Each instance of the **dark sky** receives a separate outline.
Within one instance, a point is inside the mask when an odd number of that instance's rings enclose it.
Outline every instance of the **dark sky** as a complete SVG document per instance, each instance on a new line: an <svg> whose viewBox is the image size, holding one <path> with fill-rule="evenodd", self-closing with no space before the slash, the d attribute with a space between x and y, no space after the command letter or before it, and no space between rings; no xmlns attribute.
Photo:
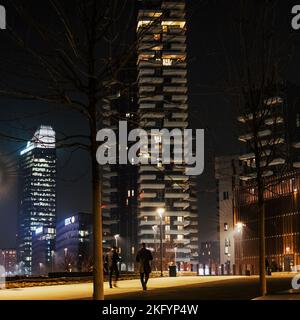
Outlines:
<svg viewBox="0 0 300 320"><path fill-rule="evenodd" d="M226 73L224 46L230 45L234 37L227 26L231 19L232 7L235 1L208 1L194 0L188 2L188 50L189 100L191 124L193 128L206 128L206 134L205 173L199 177L199 198L200 236L202 241L216 239L217 221L215 183L213 176L213 157L219 155L232 154L240 152L240 146L237 142L236 118L237 112L229 101L217 88L224 84ZM0 132L11 133L29 139L40 124L52 125L55 130L71 134L83 133L87 130L85 122L78 114L56 109L43 104L0 99ZM88 156L84 151L79 151L71 155L68 150L58 150L58 220L78 211L91 211L90 200L90 175L88 163ZM14 247L17 212L17 186L18 182L17 165L18 151L23 147L25 143L7 142L0 138L0 247ZM289 79L295 82L299 82L298 72L299 66L298 60L299 54L296 49L288 74ZM279 9L283 16L283 20L289 20L293 1L281 0ZM6 50L5 41L1 40L4 31L0 31L0 50ZM41 9L40 17L49 14ZM5 73L0 75L5 78Z"/></svg>

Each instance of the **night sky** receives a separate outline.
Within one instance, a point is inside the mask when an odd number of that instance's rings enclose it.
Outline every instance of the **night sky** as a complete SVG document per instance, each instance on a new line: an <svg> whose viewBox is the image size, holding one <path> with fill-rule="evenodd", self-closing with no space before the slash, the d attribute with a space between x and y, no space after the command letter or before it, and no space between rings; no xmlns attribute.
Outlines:
<svg viewBox="0 0 300 320"><path fill-rule="evenodd" d="M237 110L227 98L219 89L226 81L226 66L225 57L226 47L234 44L234 37L229 26L235 1L210 1L190 0L188 4L188 39L189 101L191 124L192 128L206 128L206 134L206 162L204 174L199 177L199 200L200 234L201 241L217 239L217 218L215 184L213 168L213 156L240 153L241 147L237 141L238 132L236 126ZM76 113L67 112L44 104L7 100L0 98L0 132L19 136L25 139L30 139L35 131L41 124L52 125L56 131L71 134L77 134L86 132L87 128L83 119ZM58 160L58 198L57 206L58 220L79 211L91 212L90 181L90 173L88 163L88 154L83 151L79 151L71 154L69 150L57 150ZM18 199L18 174L17 169L18 153L24 146L26 142L8 142L0 137L0 248L9 247L15 247L15 240ZM300 84L298 72L299 68L299 46L294 45L293 58L285 76L291 81ZM293 1L281 0L277 9L282 13L283 24L290 20ZM0 51L6 50L6 42L2 40L4 31L0 31ZM41 9L40 17L49 14ZM0 69L1 78L6 76Z"/></svg>

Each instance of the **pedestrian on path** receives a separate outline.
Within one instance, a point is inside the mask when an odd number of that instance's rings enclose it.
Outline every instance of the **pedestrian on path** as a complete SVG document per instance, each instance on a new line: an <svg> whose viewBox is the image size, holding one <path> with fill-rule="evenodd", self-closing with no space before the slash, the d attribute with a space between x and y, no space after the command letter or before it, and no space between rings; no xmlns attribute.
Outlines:
<svg viewBox="0 0 300 320"><path fill-rule="evenodd" d="M119 255L117 251L117 247L115 246L111 248L110 252L107 253L106 258L106 263L108 268L109 274L109 282L110 288L115 287L117 287L117 283L119 276L118 262L121 260ZM115 279L114 284L113 286L112 281L113 275L115 272Z"/></svg>
<svg viewBox="0 0 300 320"><path fill-rule="evenodd" d="M139 268L140 278L143 290L147 290L147 283L151 272L151 268L150 261L154 260L152 254L150 250L146 249L146 244L144 243L142 243L142 247L138 252L136 257L136 261L139 265Z"/></svg>

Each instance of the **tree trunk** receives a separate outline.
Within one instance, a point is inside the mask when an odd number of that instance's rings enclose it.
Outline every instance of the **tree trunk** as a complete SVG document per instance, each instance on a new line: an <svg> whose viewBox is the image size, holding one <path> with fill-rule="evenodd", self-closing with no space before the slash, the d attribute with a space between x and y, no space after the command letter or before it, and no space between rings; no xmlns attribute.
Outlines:
<svg viewBox="0 0 300 320"><path fill-rule="evenodd" d="M101 169L96 159L97 144L96 139L96 133L94 133L91 138L92 142L91 150L92 172L92 181L93 213L93 240L94 262L93 275L94 279L93 284L93 296L94 300L104 300L104 289L103 285L104 279L103 256L103 247L102 216L101 199L102 195L101 180Z"/></svg>
<svg viewBox="0 0 300 320"><path fill-rule="evenodd" d="M267 294L266 273L266 256L265 235L265 206L263 198L258 200L259 212L259 255L260 275L260 292L261 296L265 296Z"/></svg>

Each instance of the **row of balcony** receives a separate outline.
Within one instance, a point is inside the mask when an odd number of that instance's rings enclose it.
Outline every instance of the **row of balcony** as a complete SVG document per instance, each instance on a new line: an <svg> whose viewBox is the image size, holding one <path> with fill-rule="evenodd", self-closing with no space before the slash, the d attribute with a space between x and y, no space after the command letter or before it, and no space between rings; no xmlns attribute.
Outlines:
<svg viewBox="0 0 300 320"><path fill-rule="evenodd" d="M168 103L170 104L164 104L164 109L169 109L182 110L186 111L188 109L188 105L186 103L176 104L172 104ZM139 109L154 109L156 108L156 104L152 102L145 102L147 103L142 103L139 105Z"/></svg>

